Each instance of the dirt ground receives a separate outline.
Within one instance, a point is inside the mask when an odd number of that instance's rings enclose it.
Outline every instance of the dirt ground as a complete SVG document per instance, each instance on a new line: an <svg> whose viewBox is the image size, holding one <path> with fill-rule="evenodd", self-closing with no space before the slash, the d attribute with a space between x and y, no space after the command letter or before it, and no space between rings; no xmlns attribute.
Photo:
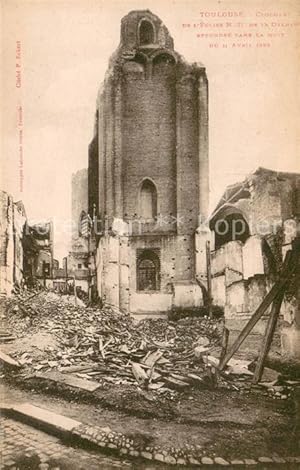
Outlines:
<svg viewBox="0 0 300 470"><path fill-rule="evenodd" d="M2 386L0 391L4 401L29 401L37 405L79 420L85 423L103 426L109 426L112 430L137 437L149 445L155 445L189 449L196 448L206 455L221 455L226 458L255 458L263 455L272 456L286 456L297 455L299 451L296 444L297 440L293 432L294 422L293 402L289 400L279 401L266 397L259 392L245 392L194 390L178 394L172 403L153 402L134 389L114 386L107 390L97 391L99 403L94 400L91 404L87 397L58 392L53 395L53 390L49 389L43 391L32 388L30 390L18 389L14 386L7 384Z"/></svg>

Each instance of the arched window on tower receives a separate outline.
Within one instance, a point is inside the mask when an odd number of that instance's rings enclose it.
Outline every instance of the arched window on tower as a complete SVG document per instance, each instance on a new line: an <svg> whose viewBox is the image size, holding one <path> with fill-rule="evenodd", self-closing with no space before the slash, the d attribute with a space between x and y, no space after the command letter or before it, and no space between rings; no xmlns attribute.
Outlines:
<svg viewBox="0 0 300 470"><path fill-rule="evenodd" d="M160 261L158 256L155 251L149 250L144 250L139 255L137 259L137 291L156 291L160 289Z"/></svg>
<svg viewBox="0 0 300 470"><path fill-rule="evenodd" d="M153 182L147 179L143 181L140 191L139 211L140 213L139 215L145 220L154 219L157 215L157 193L156 188Z"/></svg>
<svg viewBox="0 0 300 470"><path fill-rule="evenodd" d="M153 44L155 41L155 37L154 28L151 22L146 20L142 20L140 24L139 33L139 39L140 45L146 45Z"/></svg>

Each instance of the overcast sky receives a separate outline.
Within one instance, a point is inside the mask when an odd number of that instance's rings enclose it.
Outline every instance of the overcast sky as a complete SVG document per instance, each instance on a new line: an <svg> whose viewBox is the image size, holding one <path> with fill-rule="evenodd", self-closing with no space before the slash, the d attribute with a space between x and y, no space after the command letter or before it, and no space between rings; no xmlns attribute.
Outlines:
<svg viewBox="0 0 300 470"><path fill-rule="evenodd" d="M106 69L109 57L119 44L121 18L133 9L149 9L163 20L174 39L175 49L191 62L201 62L206 66L209 83L209 119L211 210L227 184L236 182L259 166L288 171L300 171L299 154L299 116L300 28L296 26L276 26L267 31L284 32L284 37L271 38L271 47L254 47L257 42L270 42L265 38L248 40L253 46L241 48L232 47L232 42L247 42L246 38L230 40L227 48L210 48L209 44L216 41L197 37L197 33L222 31L218 28L183 28L182 23L219 22L225 19L201 18L201 12L242 11L241 21L300 22L300 1L243 0L231 1L146 1L38 0L26 1L2 0L3 63L1 68L4 72L5 80L2 89L2 138L2 153L4 169L1 188L9 191L15 200L22 199L29 219L52 218L59 223L70 219L71 199L71 174L87 165L87 148L92 136L96 97ZM20 186L17 116L18 104L23 108L23 168L24 178L22 192ZM55 236L55 256L59 258L67 254L69 238L56 227ZM16 87L16 41L21 42L21 88ZM249 32L249 27L230 29L233 35L236 31ZM255 30L267 34L265 25ZM288 13L288 17L278 17L278 13ZM274 17L261 16L267 13Z"/></svg>

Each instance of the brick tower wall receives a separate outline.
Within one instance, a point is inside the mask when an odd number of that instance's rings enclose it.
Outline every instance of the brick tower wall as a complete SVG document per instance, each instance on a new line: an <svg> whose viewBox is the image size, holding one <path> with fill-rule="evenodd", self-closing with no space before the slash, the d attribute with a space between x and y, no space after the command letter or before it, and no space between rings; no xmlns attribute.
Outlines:
<svg viewBox="0 0 300 470"><path fill-rule="evenodd" d="M122 129L123 141L122 154L123 158L124 216L130 218L138 213L137 201L139 188L142 182L143 178L147 177L153 180L157 188L158 198L158 214L165 216L176 215L176 112L175 65L168 65L163 62L153 66L153 74L151 78L145 78L145 71L142 64L136 64L128 70L128 63L125 64L125 75L123 87L123 125Z"/></svg>

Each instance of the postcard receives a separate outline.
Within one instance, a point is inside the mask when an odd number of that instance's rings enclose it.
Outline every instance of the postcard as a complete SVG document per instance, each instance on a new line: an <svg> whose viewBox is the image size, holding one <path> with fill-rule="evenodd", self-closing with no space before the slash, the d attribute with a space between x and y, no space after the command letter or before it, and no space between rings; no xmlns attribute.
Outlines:
<svg viewBox="0 0 300 470"><path fill-rule="evenodd" d="M0 468L25 469L173 468L227 467L296 468L300 461L300 171L299 62L300 3L296 0L53 0L1 0L1 219L0 276L1 448Z"/></svg>

